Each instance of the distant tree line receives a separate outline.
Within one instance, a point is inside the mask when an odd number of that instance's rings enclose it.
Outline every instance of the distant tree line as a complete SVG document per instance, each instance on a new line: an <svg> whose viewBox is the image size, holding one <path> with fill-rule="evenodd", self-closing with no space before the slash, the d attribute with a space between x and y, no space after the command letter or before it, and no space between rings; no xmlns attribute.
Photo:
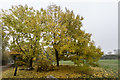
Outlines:
<svg viewBox="0 0 120 80"><path fill-rule="evenodd" d="M110 55L104 55L100 58L103 59L118 59L118 55L116 54L112 54Z"/></svg>

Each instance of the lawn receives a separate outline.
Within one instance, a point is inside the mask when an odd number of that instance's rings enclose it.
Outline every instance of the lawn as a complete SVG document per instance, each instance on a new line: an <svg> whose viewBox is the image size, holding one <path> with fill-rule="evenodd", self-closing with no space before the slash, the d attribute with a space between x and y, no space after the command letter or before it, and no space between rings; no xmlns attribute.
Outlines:
<svg viewBox="0 0 120 80"><path fill-rule="evenodd" d="M71 60L65 61L62 60L58 62L60 63L58 64L63 65L74 65L74 62L70 61ZM52 63L55 64L56 64L56 62Z"/></svg>
<svg viewBox="0 0 120 80"><path fill-rule="evenodd" d="M99 61L100 67L101 67L107 70L112 70L114 72L118 72L118 60L101 60Z"/></svg>
<svg viewBox="0 0 120 80"><path fill-rule="evenodd" d="M100 63L100 67L91 67L91 70L86 71L88 72L84 71L85 68L86 70L85 66L84 69L83 67L79 68L76 66L74 66L74 63L70 61L60 61L60 65L59 67L55 67L57 68L53 71L45 72L37 72L34 70L31 71L19 70L20 67L19 67L17 72L17 76L13 76L14 72L14 69L16 68L9 68L8 70L4 71L2 75L4 79L5 78L41 78L41 77L45 78L50 75L51 75L57 78L79 78L77 77L82 78L88 78L93 77L97 78L100 77L98 78L106 77L110 78L117 77L118 72L117 69L118 71L118 66L117 62L119 61L116 60L100 60L99 63ZM82 72L81 69L83 69L83 70Z"/></svg>

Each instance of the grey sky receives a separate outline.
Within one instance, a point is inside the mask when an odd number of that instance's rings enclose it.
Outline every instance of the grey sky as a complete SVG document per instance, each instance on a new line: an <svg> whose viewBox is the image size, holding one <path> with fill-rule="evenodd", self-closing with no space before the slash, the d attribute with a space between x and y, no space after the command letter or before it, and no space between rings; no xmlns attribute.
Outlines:
<svg viewBox="0 0 120 80"><path fill-rule="evenodd" d="M0 0L0 9L7 9L11 8L11 5L16 5L23 4L21 5L27 4L28 6L32 6L36 9L40 9L41 7L43 8L47 8L47 6L53 3L57 5L60 5L62 8L63 9L66 7L71 10L73 10L75 14L79 14L79 15L84 17L83 25L83 29L87 32L92 34L92 38L95 42L95 44L101 46L102 50L106 53L106 52L113 51L113 50L118 48L118 0L43 0L24 0L20 1L16 0Z"/></svg>

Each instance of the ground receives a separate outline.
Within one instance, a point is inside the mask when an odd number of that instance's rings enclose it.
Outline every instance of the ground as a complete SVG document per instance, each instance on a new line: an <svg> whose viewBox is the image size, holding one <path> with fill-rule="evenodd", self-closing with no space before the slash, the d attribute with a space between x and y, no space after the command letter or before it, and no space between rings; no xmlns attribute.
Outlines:
<svg viewBox="0 0 120 80"><path fill-rule="evenodd" d="M99 63L100 63L100 67L91 67L91 70L84 73L84 70L82 73L80 70L80 68L76 67L78 66L75 66L73 62L69 61L60 61L60 67L56 67L56 70L55 71L43 72L37 72L34 70L31 71L19 70L20 67L19 67L17 72L17 76L13 76L15 68L10 68L2 72L2 77L5 78L39 78L43 77L44 78L48 76L49 75L51 75L57 78L78 78L78 77L82 78L86 77L84 78L94 77L98 78L99 76L99 78L106 77L111 78L115 77L113 78L119 77L117 76L118 74L118 60L100 60ZM85 69L84 67L83 69Z"/></svg>
<svg viewBox="0 0 120 80"><path fill-rule="evenodd" d="M100 66L106 70L111 70L115 73L118 72L118 60L100 60L99 62Z"/></svg>

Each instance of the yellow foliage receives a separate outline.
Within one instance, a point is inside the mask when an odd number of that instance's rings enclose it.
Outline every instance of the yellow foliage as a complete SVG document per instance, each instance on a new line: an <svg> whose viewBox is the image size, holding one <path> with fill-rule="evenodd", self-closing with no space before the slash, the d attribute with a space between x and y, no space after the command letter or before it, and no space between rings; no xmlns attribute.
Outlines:
<svg viewBox="0 0 120 80"><path fill-rule="evenodd" d="M84 74L83 71L84 71L83 69L89 70L86 68L88 67L82 67L81 71L80 68L76 66L64 65L60 65L62 66L56 67L57 68L53 71L45 72L37 72L34 70L31 71L19 70L21 67L18 67L17 76L13 76L14 70L16 68L10 68L5 71L2 72L2 77L5 78L39 78L46 77L50 75L51 75L57 78L79 78L77 77L84 78L101 78L105 77L108 78L106 77L111 78L117 78L113 75L116 75L112 72L108 72L101 68L95 67L90 67L90 69L91 69L89 73L86 74L87 70Z"/></svg>

